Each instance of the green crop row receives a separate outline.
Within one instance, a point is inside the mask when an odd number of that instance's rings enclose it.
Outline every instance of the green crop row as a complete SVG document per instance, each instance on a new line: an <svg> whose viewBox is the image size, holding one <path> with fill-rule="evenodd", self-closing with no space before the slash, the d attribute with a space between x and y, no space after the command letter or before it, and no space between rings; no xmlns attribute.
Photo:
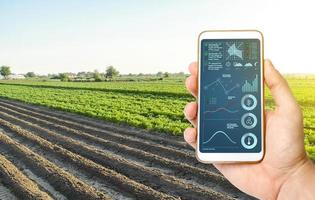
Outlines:
<svg viewBox="0 0 315 200"><path fill-rule="evenodd" d="M77 113L108 120L113 122L126 123L135 126L158 131L179 134L189 125L184 118L182 111L185 105L186 101L179 99L170 97L166 98L152 95L148 97L148 96L135 95L134 93L101 92L97 91L60 89L44 88L36 88L25 86L1 85L0 90L1 96L9 98L21 100L27 102L51 107Z"/></svg>
<svg viewBox="0 0 315 200"><path fill-rule="evenodd" d="M84 89L87 89L97 91L110 91L125 92L123 91L132 92L138 92L146 94L154 94L179 96L188 97L189 95L184 87L183 88L184 82L184 77L180 80L159 81L143 82L72 82L50 81L40 81L18 80L8 80L0 81L0 84L9 84L16 85L14 84L23 85L29 85L27 86L54 88L58 87L61 88Z"/></svg>

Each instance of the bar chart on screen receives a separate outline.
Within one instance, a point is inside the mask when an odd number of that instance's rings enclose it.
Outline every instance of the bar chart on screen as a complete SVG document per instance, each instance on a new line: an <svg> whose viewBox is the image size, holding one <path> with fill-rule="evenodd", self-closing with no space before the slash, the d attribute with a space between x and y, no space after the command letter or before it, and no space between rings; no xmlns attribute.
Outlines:
<svg viewBox="0 0 315 200"><path fill-rule="evenodd" d="M247 80L245 80L245 82L242 86L242 92L257 92L258 90L258 76L257 73L254 79L251 83Z"/></svg>

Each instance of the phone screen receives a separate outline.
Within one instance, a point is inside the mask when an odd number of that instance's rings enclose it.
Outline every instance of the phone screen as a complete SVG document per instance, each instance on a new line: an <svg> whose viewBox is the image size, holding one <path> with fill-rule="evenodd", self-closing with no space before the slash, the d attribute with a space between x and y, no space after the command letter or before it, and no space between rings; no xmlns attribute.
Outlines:
<svg viewBox="0 0 315 200"><path fill-rule="evenodd" d="M261 97L261 75L260 40L256 39L203 39L201 42L200 67L200 101L199 112L200 124L199 150L203 153L249 153L251 152L256 153L261 151L261 125Z"/></svg>

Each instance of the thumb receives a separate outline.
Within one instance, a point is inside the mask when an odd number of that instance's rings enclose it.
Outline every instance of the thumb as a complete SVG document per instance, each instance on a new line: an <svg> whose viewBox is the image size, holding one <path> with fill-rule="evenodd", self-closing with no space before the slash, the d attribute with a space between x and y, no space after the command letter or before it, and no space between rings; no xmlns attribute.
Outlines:
<svg viewBox="0 0 315 200"><path fill-rule="evenodd" d="M288 112L292 110L292 108L296 108L298 104L297 103L291 91L287 82L284 78L279 72L273 65L270 60L265 60L264 65L264 80L266 84L270 90L277 107L277 109L281 110L281 112Z"/></svg>

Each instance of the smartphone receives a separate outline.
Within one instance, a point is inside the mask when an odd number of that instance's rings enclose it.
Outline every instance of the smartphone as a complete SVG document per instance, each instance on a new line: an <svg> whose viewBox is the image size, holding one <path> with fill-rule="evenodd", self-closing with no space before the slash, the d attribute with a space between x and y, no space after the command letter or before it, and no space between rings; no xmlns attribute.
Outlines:
<svg viewBox="0 0 315 200"><path fill-rule="evenodd" d="M215 31L204 31L199 35L198 44L198 60L199 70L198 77L199 81L198 102L198 132L196 154L198 160L205 163L238 162L258 162L262 160L264 155L264 95L263 72L263 36L261 32L256 30L236 30L230 31L224 30L217 30Z"/></svg>

